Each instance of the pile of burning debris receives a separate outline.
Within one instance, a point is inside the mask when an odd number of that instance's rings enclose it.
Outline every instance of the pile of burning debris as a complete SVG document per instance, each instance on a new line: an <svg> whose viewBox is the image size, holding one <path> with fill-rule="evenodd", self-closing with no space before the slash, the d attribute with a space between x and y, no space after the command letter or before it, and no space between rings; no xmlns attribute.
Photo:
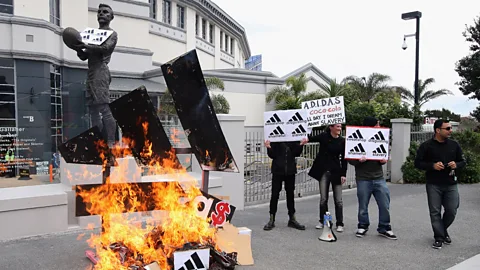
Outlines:
<svg viewBox="0 0 480 270"><path fill-rule="evenodd" d="M237 252L228 253L219 251L215 248L215 244L211 241L205 244L195 243L187 243L180 247L168 247L163 244L162 240L163 232L160 226L156 226L152 231L145 235L146 243L150 243L157 252L163 255L167 262L169 269L181 270L200 269L223 270L233 270L237 264ZM157 270L162 269L158 262L149 262L144 259L143 255L135 252L122 243L117 242L110 244L108 248L112 251L116 253L118 259L122 265L126 266L128 270ZM176 254L186 253L188 256L177 256L181 260L176 262ZM166 254L172 254L173 256L169 256Z"/></svg>

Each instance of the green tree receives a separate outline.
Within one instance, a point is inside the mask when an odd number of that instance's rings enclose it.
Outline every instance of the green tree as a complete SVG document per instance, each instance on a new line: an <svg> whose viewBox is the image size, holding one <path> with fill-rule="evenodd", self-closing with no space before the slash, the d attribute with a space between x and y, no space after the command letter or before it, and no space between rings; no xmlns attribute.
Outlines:
<svg viewBox="0 0 480 270"><path fill-rule="evenodd" d="M461 120L461 115L457 114L456 114L447 109L442 108L442 110L426 110L423 114L427 117L435 117L441 119L447 119L453 121L460 122Z"/></svg>
<svg viewBox="0 0 480 270"><path fill-rule="evenodd" d="M301 108L301 102L304 101L306 94L308 80L303 72L300 76L293 76L286 79L285 84L287 86L277 86L273 88L267 93L266 98L266 102L269 103L273 101L275 104L275 109L279 110L296 109Z"/></svg>
<svg viewBox="0 0 480 270"><path fill-rule="evenodd" d="M360 100L366 102L371 102L376 95L383 92L389 92L393 89L389 84L390 80L391 80L390 76L384 74L376 73L372 73L366 79L365 77L349 76L344 79L344 83L348 84L350 88L355 89L357 92Z"/></svg>
<svg viewBox="0 0 480 270"><path fill-rule="evenodd" d="M429 86L435 82L434 78L428 78L424 81L419 78L419 104L417 104L418 108L421 109L421 107L430 101L439 97L446 95L452 95L451 91L447 89L433 90L428 90ZM405 101L411 104L415 105L414 103L415 97L413 92L403 87L395 87L395 89Z"/></svg>
<svg viewBox="0 0 480 270"><path fill-rule="evenodd" d="M471 116L475 118L479 123L480 121L480 106L477 106L477 107L474 111L470 113Z"/></svg>
<svg viewBox="0 0 480 270"><path fill-rule="evenodd" d="M478 18L474 19L473 25L467 26L464 32L462 33L466 40L469 44L470 54L464 57L457 62L455 70L462 79L456 84L460 86L459 89L464 95L473 95L470 97L475 99L480 100L480 17L476 17Z"/></svg>
<svg viewBox="0 0 480 270"><path fill-rule="evenodd" d="M210 97L216 114L229 114L230 106L227 99L221 94L210 93ZM176 115L176 110L174 105L173 98L168 88L165 93L161 96L160 100L159 109L159 113L164 114L171 114ZM216 77L205 78L205 83L208 90L214 90L218 89L222 91L225 89L224 82L220 79Z"/></svg>

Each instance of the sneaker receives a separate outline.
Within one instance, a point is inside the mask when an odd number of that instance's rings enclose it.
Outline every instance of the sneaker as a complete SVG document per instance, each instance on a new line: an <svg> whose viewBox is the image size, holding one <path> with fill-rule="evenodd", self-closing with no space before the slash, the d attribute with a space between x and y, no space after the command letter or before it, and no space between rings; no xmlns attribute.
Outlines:
<svg viewBox="0 0 480 270"><path fill-rule="evenodd" d="M386 231L384 232L379 232L380 235L392 240L397 240L397 238L392 231Z"/></svg>
<svg viewBox="0 0 480 270"><path fill-rule="evenodd" d="M342 226L337 226L336 231L339 232L343 232L344 231L344 227Z"/></svg>
<svg viewBox="0 0 480 270"><path fill-rule="evenodd" d="M451 238L447 235L444 240L443 243L449 245L450 245L452 241L451 242Z"/></svg>
<svg viewBox="0 0 480 270"><path fill-rule="evenodd" d="M322 222L319 222L318 226L317 224L315 228L318 229L323 229L324 226Z"/></svg>
<svg viewBox="0 0 480 270"><path fill-rule="evenodd" d="M441 249L442 247L443 242L441 241L434 240L436 241L432 244L432 248L437 249Z"/></svg>
<svg viewBox="0 0 480 270"><path fill-rule="evenodd" d="M357 228L356 236L362 238L360 237L364 237L366 234L366 233L368 230L360 228L358 230Z"/></svg>

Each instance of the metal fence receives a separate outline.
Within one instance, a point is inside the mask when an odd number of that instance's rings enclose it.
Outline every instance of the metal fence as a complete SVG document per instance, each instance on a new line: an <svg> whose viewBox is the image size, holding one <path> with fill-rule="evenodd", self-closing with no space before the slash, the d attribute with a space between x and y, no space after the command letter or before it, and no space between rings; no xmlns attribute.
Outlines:
<svg viewBox="0 0 480 270"><path fill-rule="evenodd" d="M415 142L419 144L433 137L434 133L433 128L424 126L412 125L411 128L411 135L410 133L411 142Z"/></svg>
<svg viewBox="0 0 480 270"><path fill-rule="evenodd" d="M244 163L244 169L245 205L251 205L270 201L271 194L272 178L271 169L271 159L268 157L266 148L264 145L264 136L263 132L246 132L245 142ZM318 181L307 175L315 158L319 150L319 143L308 143L304 148L301 156L297 158L296 188L295 193L297 197L307 196L308 195L319 194L319 186ZM345 189L356 187L355 174L355 169L352 165L348 164L347 171L347 182L343 185ZM389 164L384 167L385 176L389 179ZM280 195L280 200L285 199L285 192L282 188Z"/></svg>

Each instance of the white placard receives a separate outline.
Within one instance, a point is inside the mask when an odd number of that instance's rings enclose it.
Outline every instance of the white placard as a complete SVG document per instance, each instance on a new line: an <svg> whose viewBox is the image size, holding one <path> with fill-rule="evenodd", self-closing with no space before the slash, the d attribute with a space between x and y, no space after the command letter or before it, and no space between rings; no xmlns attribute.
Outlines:
<svg viewBox="0 0 480 270"><path fill-rule="evenodd" d="M310 128L330 125L337 124L342 124L346 123L345 109L344 106L344 100L343 96L337 96L339 97L334 97L303 102L302 103L302 109L307 110L308 118L308 127Z"/></svg>
<svg viewBox="0 0 480 270"><path fill-rule="evenodd" d="M373 127L346 126L346 136L345 159L359 159L364 157L368 160L376 160L389 159L389 142L390 130L389 128Z"/></svg>
<svg viewBox="0 0 480 270"><path fill-rule="evenodd" d="M308 128L307 119L307 110L298 109L300 110L288 110L272 111L264 112L264 139L273 142L302 141L301 140L307 137L311 130Z"/></svg>
<svg viewBox="0 0 480 270"><path fill-rule="evenodd" d="M80 34L82 38L82 42L86 44L100 45L104 43L110 36L113 32L112 30L106 30L91 28L86 28L85 30L80 33Z"/></svg>
<svg viewBox="0 0 480 270"><path fill-rule="evenodd" d="M174 252L174 270L199 269L208 269L209 267L210 253L210 249L197 249L195 250L191 250L176 252Z"/></svg>

